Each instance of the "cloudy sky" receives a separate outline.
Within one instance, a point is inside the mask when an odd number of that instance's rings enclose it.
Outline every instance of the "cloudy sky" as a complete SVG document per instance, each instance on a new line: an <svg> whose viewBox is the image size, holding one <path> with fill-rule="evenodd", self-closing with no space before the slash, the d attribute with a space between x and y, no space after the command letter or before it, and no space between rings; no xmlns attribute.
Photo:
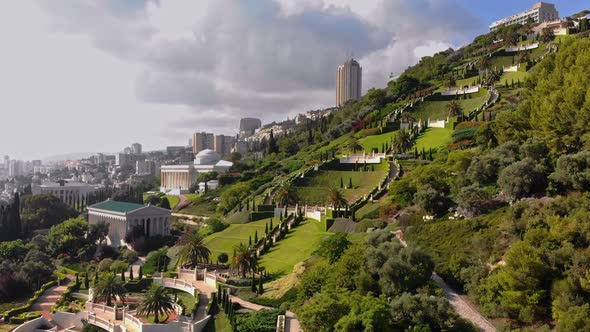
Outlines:
<svg viewBox="0 0 590 332"><path fill-rule="evenodd" d="M485 31L489 22L504 15L528 8L534 1L516 1L426 0L16 0L3 3L0 12L0 37L2 55L0 59L0 153L23 159L43 158L56 154L79 152L117 152L134 142L141 142L145 149L159 149L169 145L185 145L194 130L230 134L236 133L240 117L259 117L265 122L284 119L297 113L334 105L335 68L352 53L363 65L363 88L384 87L389 72L399 73L425 55L464 44ZM567 14L588 6L588 1L561 0L556 2L562 13Z"/></svg>

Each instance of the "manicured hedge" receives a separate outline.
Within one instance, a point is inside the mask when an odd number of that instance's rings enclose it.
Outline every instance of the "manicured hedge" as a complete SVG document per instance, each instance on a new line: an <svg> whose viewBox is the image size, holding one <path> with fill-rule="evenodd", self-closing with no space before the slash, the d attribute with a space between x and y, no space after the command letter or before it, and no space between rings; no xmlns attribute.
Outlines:
<svg viewBox="0 0 590 332"><path fill-rule="evenodd" d="M140 280L130 280L125 283L125 287L128 292L140 292L144 290L149 288L153 282L153 278L144 278Z"/></svg>
<svg viewBox="0 0 590 332"><path fill-rule="evenodd" d="M276 207L276 205L266 205L260 204L262 205L258 205L257 210L259 212L273 212L274 214L274 210Z"/></svg>
<svg viewBox="0 0 590 332"><path fill-rule="evenodd" d="M267 211L259 212L255 211L250 213L250 220L252 221L256 221L260 220L274 217L274 212Z"/></svg>
<svg viewBox="0 0 590 332"><path fill-rule="evenodd" d="M5 321L9 321L10 318L21 314L29 310L31 306L35 303L44 292L49 288L57 285L57 281L54 280L47 283L43 284L39 290L35 292L33 296L27 302L21 306L11 309L7 311L3 314Z"/></svg>
<svg viewBox="0 0 590 332"><path fill-rule="evenodd" d="M24 312L20 314L20 315L12 317L9 318L9 323L12 324L22 324L30 320L32 320L40 317L43 315L39 312Z"/></svg>

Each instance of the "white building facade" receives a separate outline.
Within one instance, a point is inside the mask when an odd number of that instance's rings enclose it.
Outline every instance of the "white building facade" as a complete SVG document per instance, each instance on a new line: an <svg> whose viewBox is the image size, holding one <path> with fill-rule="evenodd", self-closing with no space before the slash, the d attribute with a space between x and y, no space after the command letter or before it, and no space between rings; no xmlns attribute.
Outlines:
<svg viewBox="0 0 590 332"><path fill-rule="evenodd" d="M356 60L351 59L338 67L337 73L336 100L336 106L340 107L345 104L348 100L360 100L362 88L362 68Z"/></svg>
<svg viewBox="0 0 590 332"><path fill-rule="evenodd" d="M92 194L96 191L96 187L85 183L65 180L61 180L57 182L45 182L40 185L33 184L31 188L33 194L50 194L58 198L63 202L67 204L73 204L73 203L85 200L88 196Z"/></svg>
<svg viewBox="0 0 590 332"><path fill-rule="evenodd" d="M90 224L96 224L103 221L109 225L109 233L107 239L107 244L114 246L122 246L126 245L125 236L137 227L141 229L146 237L151 237L157 235L165 236L170 235L170 223L171 211L166 209L150 205L146 205L108 200L88 206L88 218Z"/></svg>
<svg viewBox="0 0 590 332"><path fill-rule="evenodd" d="M196 154L193 164L169 165L161 165L161 191L173 195L178 195L188 193L191 186L196 180L199 174L211 172L215 171L220 174L227 173L233 165L232 162L221 160L221 156L216 152L210 149L206 149Z"/></svg>
<svg viewBox="0 0 590 332"><path fill-rule="evenodd" d="M531 19L535 23L541 23L543 22L559 20L559 14L554 4L547 3L543 2L539 2L534 4L532 8L527 10L501 19L493 23L488 27L491 32L498 30L499 27L504 26L508 26L514 24L519 24L523 25L527 23Z"/></svg>

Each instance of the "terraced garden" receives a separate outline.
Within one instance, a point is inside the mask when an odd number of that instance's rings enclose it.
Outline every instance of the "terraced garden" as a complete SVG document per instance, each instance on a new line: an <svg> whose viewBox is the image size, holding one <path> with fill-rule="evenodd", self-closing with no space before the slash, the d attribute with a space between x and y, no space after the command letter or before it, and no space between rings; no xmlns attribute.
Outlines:
<svg viewBox="0 0 590 332"><path fill-rule="evenodd" d="M204 242L205 246L211 250L211 258L215 261L220 253L225 253L231 257L233 253L233 249L241 243L248 244L249 238L251 235L254 242L254 235L257 230L258 232L259 239L264 237L265 233L265 226L268 221L269 223L271 218L243 224L233 224L224 230L206 237ZM276 224L280 221L276 218L272 221Z"/></svg>
<svg viewBox="0 0 590 332"><path fill-rule="evenodd" d="M348 187L350 182L352 182L352 189L342 189L345 197L350 204L369 192L380 183L388 172L376 169L375 171L340 171L326 170L312 171L304 178L297 178L294 183L295 188L299 197L300 204L315 205L322 205L327 204L327 197L330 188L336 188L340 189L341 179L345 187Z"/></svg>
<svg viewBox="0 0 590 332"><path fill-rule="evenodd" d="M272 273L285 274L292 272L294 265L309 258L324 238L332 234L322 230L322 223L312 219L305 219L298 227L294 228L287 234L285 238L278 242L265 254L260 259L259 264L264 267L268 271Z"/></svg>
<svg viewBox="0 0 590 332"><path fill-rule="evenodd" d="M433 152L437 150L441 147L448 145L451 141L451 137L453 130L449 128L429 128L419 136L412 150L416 147L420 152L424 148L428 153L429 149L433 149Z"/></svg>
<svg viewBox="0 0 590 332"><path fill-rule="evenodd" d="M418 104L410 111L416 118L426 120L430 118L432 120L439 120L446 119L448 114L447 105L450 101L456 98L453 96L446 96L436 95L429 98L428 100ZM469 112L483 105L487 99L487 89L481 89L478 93L471 94L470 98L458 100L465 112Z"/></svg>
<svg viewBox="0 0 590 332"><path fill-rule="evenodd" d="M370 152L373 149L378 149L380 153L382 148L383 144L387 143L391 146L391 141L393 136L395 135L395 131L384 133L384 134L368 136L363 138L359 140L359 144L363 147L366 152Z"/></svg>

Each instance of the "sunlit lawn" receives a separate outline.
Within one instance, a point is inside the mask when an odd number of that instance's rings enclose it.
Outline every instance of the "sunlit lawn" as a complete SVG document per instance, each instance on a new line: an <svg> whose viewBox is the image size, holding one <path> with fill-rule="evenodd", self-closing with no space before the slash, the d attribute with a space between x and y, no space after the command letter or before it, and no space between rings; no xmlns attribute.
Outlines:
<svg viewBox="0 0 590 332"><path fill-rule="evenodd" d="M288 274L293 270L293 266L298 263L304 261L309 258L316 249L324 237L332 234L322 230L322 224L318 221L311 219L305 219L300 226L294 228L287 234L285 238L276 243L270 250L261 257L258 263L271 273Z"/></svg>
<svg viewBox="0 0 590 332"><path fill-rule="evenodd" d="M428 154L430 148L436 151L436 150L447 145L451 142L452 129L448 128L429 128L419 136L414 147L416 147L420 153L424 148Z"/></svg>
<svg viewBox="0 0 590 332"><path fill-rule="evenodd" d="M261 239L265 236L265 224L270 221L270 218L244 224L233 224L224 230L206 237L204 242L205 246L211 250L211 256L213 261L216 261L219 254L222 253L226 253L231 258L233 253L233 249L241 243L248 244L250 235L252 237L252 241L254 241L255 232L258 231L258 238ZM273 225L277 225L279 222L279 218L273 218Z"/></svg>

